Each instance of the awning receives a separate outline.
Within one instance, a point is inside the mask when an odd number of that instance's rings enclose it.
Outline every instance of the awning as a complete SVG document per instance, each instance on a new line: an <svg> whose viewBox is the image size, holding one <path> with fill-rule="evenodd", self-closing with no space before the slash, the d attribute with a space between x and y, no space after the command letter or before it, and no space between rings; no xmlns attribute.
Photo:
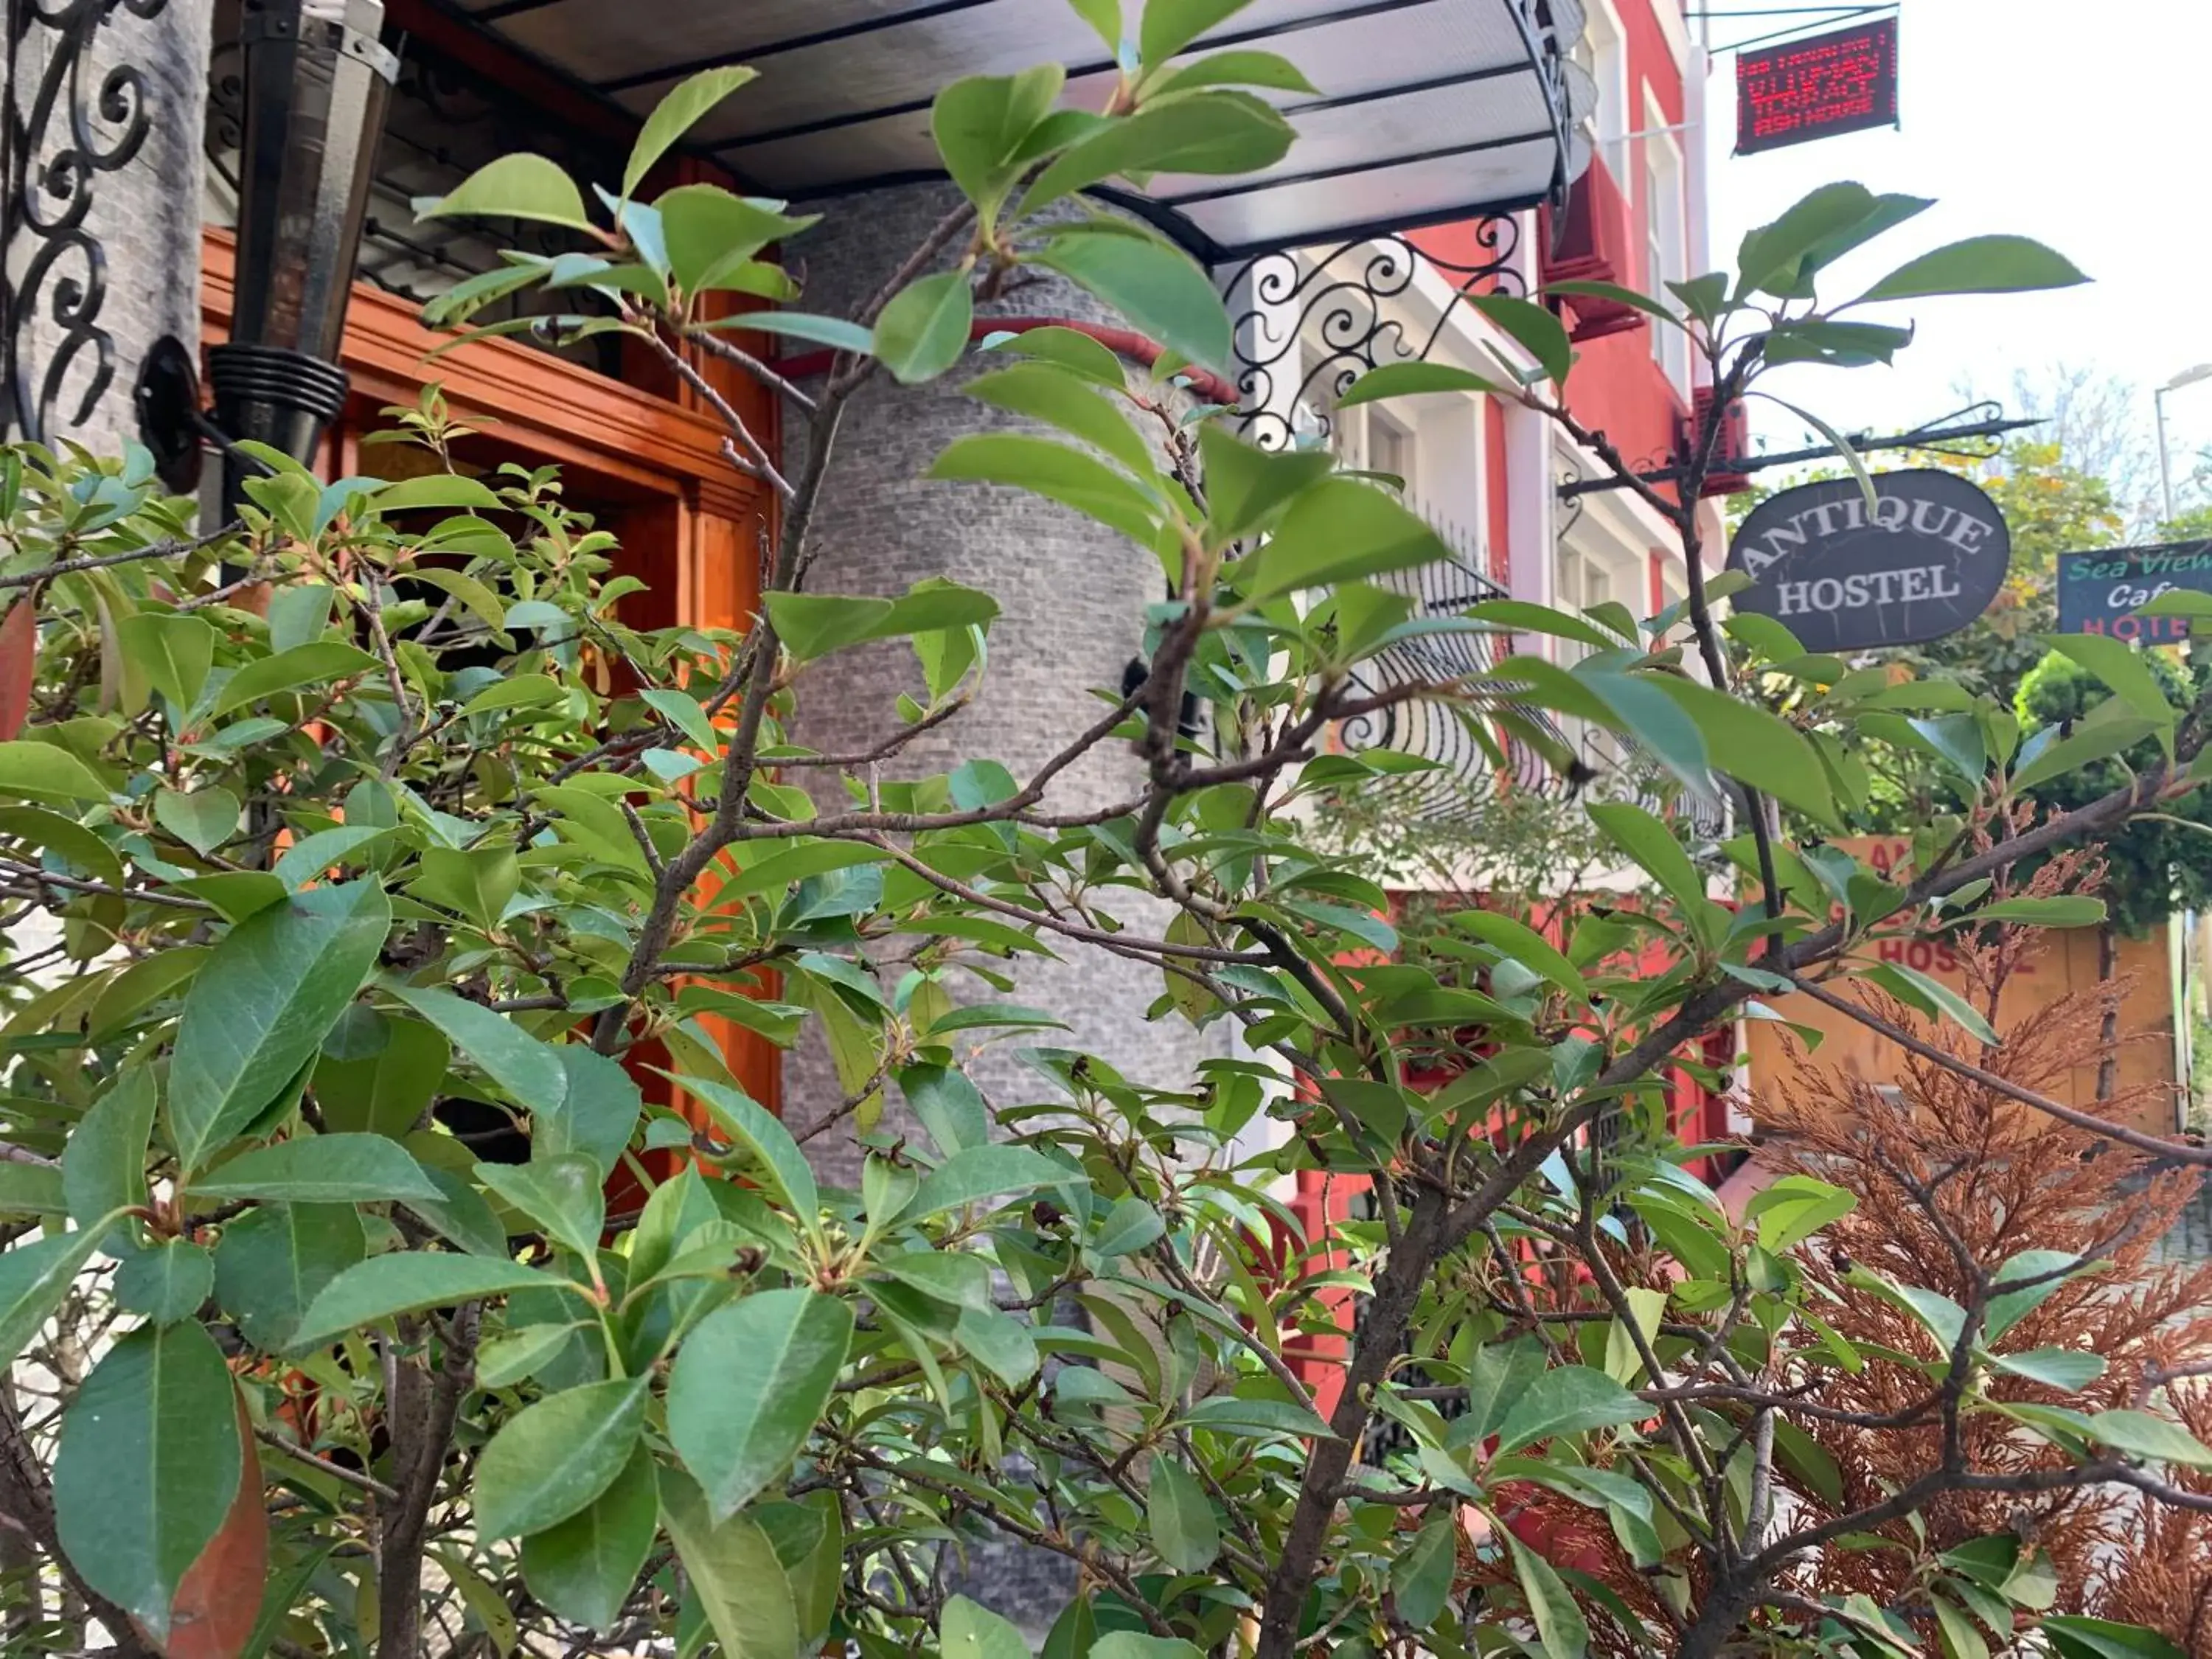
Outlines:
<svg viewBox="0 0 2212 1659"><path fill-rule="evenodd" d="M1262 46L1297 63L1322 96L1277 95L1301 136L1282 162L1250 179L1160 176L1144 195L1114 193L1209 262L1531 206L1562 191L1588 164L1595 85L1568 58L1583 27L1583 0L1255 0L1193 49ZM458 0L476 25L641 116L680 78L710 65L750 64L762 76L694 131L695 143L758 191L800 201L934 176L927 116L936 90L963 75L1008 73L1044 61L1066 64L1073 98L1103 103L1115 73L1097 39L1062 0Z"/></svg>

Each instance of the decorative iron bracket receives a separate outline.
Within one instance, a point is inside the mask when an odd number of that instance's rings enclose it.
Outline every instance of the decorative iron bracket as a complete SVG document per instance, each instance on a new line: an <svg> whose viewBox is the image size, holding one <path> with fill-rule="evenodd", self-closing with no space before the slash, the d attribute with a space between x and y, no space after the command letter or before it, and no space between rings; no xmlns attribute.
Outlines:
<svg viewBox="0 0 2212 1659"><path fill-rule="evenodd" d="M144 73L126 60L99 73L93 61L100 31L120 15L144 22L164 13L169 0L8 0L4 107L0 113L0 426L9 436L43 442L53 436L56 409L74 374L83 386L64 423L79 426L90 419L116 379L116 343L100 320L108 288L106 250L88 226L97 179L128 166L140 153L152 125ZM58 330L58 337L41 338L43 323Z"/></svg>

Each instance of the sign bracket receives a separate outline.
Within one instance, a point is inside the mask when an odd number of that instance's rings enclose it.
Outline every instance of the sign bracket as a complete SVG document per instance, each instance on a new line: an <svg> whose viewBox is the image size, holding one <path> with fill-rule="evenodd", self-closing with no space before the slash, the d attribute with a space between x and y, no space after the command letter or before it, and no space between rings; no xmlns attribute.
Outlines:
<svg viewBox="0 0 2212 1659"><path fill-rule="evenodd" d="M1954 446L1995 439L2009 433L2045 423L2040 418L2006 418L1998 404L1989 402L1972 405L1927 422L1908 432L1880 438L1863 433L1846 435L1852 452L1861 454L1901 450L1917 450L1975 459L1992 459L1997 452L1991 447L1961 448ZM1832 445L1825 444L1791 451L1735 457L1716 461L1707 469L1710 476L1746 475L1778 467L1818 460L1838 453ZM1626 480L1613 478L1575 479L1558 486L1558 495L1563 500L1629 487ZM1635 474L1639 482L1662 485L1679 482L1684 470L1680 463Z"/></svg>

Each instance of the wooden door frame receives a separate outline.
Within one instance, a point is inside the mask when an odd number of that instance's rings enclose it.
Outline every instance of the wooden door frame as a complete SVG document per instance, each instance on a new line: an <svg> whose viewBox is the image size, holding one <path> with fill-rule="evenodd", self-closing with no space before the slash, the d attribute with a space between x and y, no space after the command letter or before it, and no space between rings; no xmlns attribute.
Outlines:
<svg viewBox="0 0 2212 1659"><path fill-rule="evenodd" d="M758 608L762 554L778 533L777 502L768 489L732 466L723 453L726 428L686 389L683 402L664 398L507 339L479 339L429 356L452 338L425 327L413 302L358 282L352 291L339 363L351 379L351 410L416 404L425 384L438 383L455 416L532 459L611 483L650 511L656 498L666 505L672 536L640 559L675 573L674 623L706 629L743 629ZM227 339L234 305L235 246L231 232L210 226L203 231L202 333L209 344ZM705 1018L740 1082L772 1110L780 1105L780 1054L762 1039L728 1021ZM777 441L776 407L762 389L710 360L699 371L771 447ZM331 458L350 471L350 454Z"/></svg>

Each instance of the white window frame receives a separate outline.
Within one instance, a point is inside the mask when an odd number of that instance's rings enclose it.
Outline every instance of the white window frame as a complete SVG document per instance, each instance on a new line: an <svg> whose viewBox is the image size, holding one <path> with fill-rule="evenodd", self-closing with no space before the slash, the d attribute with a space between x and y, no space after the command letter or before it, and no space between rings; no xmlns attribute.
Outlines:
<svg viewBox="0 0 2212 1659"><path fill-rule="evenodd" d="M1615 183L1626 190L1630 122L1630 88L1626 32L1611 0L1586 0L1585 30L1573 50L1573 57L1591 76L1598 89L1592 136L1597 155Z"/></svg>
<svg viewBox="0 0 2212 1659"><path fill-rule="evenodd" d="M1642 228L1648 290L1656 297L1665 297L1664 283L1687 278L1687 219L1685 155L1676 133L1668 130L1664 112L1647 81L1644 89L1644 130L1639 139L1644 149L1640 178L1644 208ZM1690 392L1691 361L1688 339L1680 329L1655 325L1648 330L1653 356L1675 389L1686 398Z"/></svg>

